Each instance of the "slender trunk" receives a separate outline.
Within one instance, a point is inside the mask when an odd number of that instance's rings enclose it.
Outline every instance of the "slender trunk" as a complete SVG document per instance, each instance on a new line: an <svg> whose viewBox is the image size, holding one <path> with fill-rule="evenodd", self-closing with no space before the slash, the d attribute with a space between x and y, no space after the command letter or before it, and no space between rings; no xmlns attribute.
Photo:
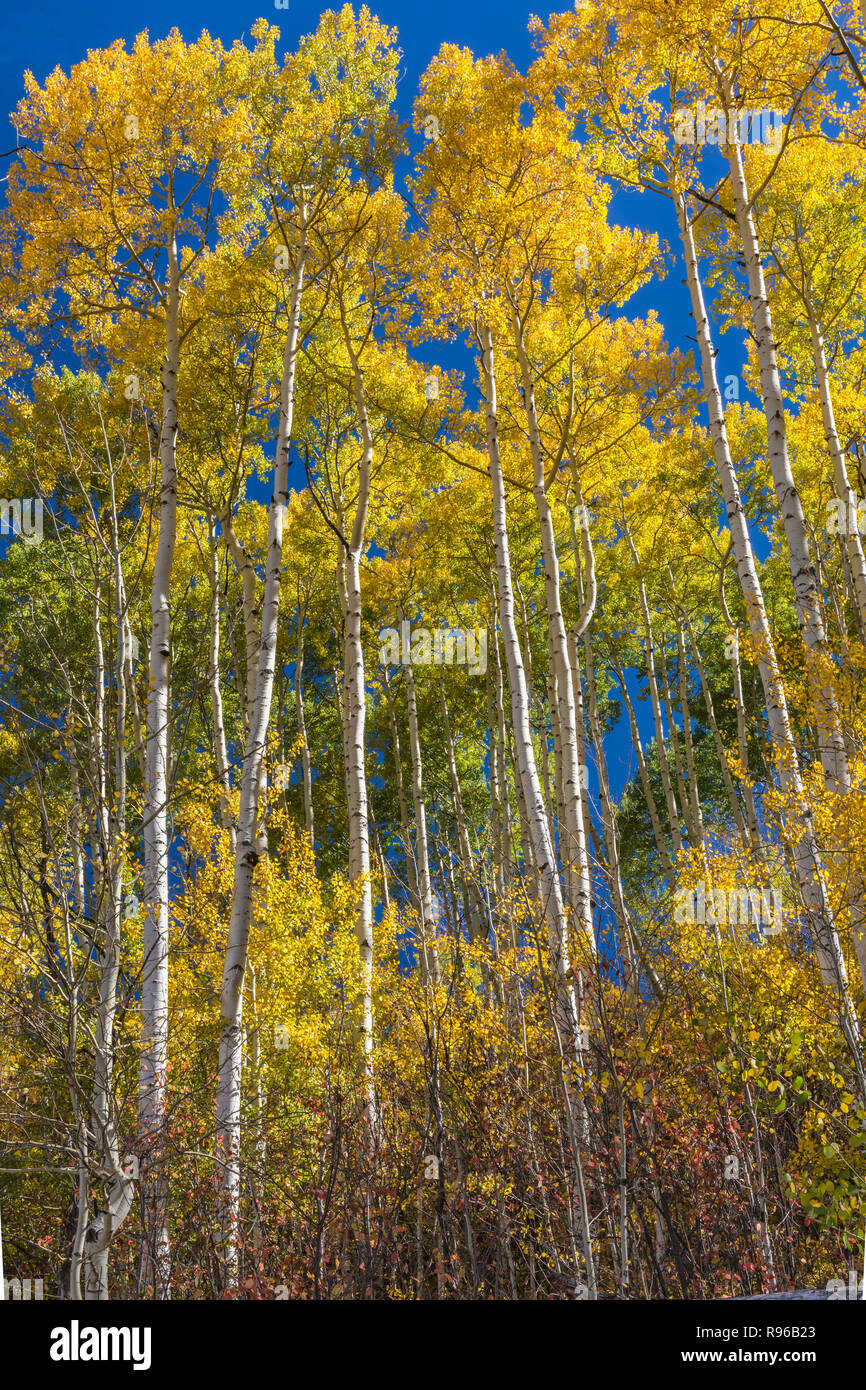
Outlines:
<svg viewBox="0 0 866 1390"><path fill-rule="evenodd" d="M810 813L801 779L783 684L767 615L735 469L729 447L708 316L705 309L692 231L683 193L677 196L678 218L695 321L716 466L724 498L738 574L755 646L780 783L791 799L793 814L793 854L796 874L823 979L839 993L840 1021L863 1083L859 1047L860 1027L850 996L845 961L829 902Z"/></svg>
<svg viewBox="0 0 866 1390"><path fill-rule="evenodd" d="M70 825L73 866L72 896L74 911L83 916L85 908L85 858L84 854L82 801L77 757L75 753L74 739L70 736L68 745L72 803ZM67 718L67 727L71 730L73 716L70 708Z"/></svg>
<svg viewBox="0 0 866 1390"><path fill-rule="evenodd" d="M686 835L691 846L696 848L697 834L690 806L689 788L687 787L682 754L679 739L679 731L675 721L666 655L663 646L661 670L665 712L667 716L671 747L674 755L674 765L679 803L686 829Z"/></svg>
<svg viewBox="0 0 866 1390"><path fill-rule="evenodd" d="M252 910L254 872L261 856L258 832L259 806L276 662L284 517L288 498L288 474L306 242L306 208L300 210L300 242L293 280L282 372L280 411L274 471L274 490L270 501L267 555L260 640L258 646L255 694L245 744L235 859L231 914L223 968L221 998L221 1027L215 1121L216 1178L220 1197L220 1254L224 1287L233 1287L237 1279L237 1242L240 1200L240 1131L244 985Z"/></svg>
<svg viewBox="0 0 866 1390"><path fill-rule="evenodd" d="M728 798L737 831L743 840L747 840L747 829L736 793L728 762L727 755L716 718L712 695L701 655L690 619L686 616L692 650L699 675L707 716Z"/></svg>
<svg viewBox="0 0 866 1390"><path fill-rule="evenodd" d="M837 500L841 503L845 520L842 530L859 613L861 631L866 630L866 563L857 521L858 500L849 481L844 452L838 436L823 334L812 304L811 295L807 295L806 302L816 375L819 389L825 438L832 463Z"/></svg>
<svg viewBox="0 0 866 1390"><path fill-rule="evenodd" d="M144 1171L144 1239L142 1253L142 1284L153 1286L158 1298L170 1298L166 1200L161 1139L165 1119L168 1030L169 869L168 798L169 793L170 659L170 587L176 537L179 338L179 270L175 237L171 237L166 302L166 352L162 375L162 421L159 448L160 476L160 518L158 543L151 590L152 616L146 725L146 779L144 797L144 881L145 907L141 993L142 1047L140 1062L138 1119Z"/></svg>
<svg viewBox="0 0 866 1390"><path fill-rule="evenodd" d="M495 739L498 803L501 821L501 853L504 890L506 895L510 894L514 883L514 856L511 804L507 771L508 767L505 715L504 681L500 649L498 640L494 649L495 685Z"/></svg>
<svg viewBox="0 0 866 1390"><path fill-rule="evenodd" d="M494 662L488 664L487 677L487 717L488 745L487 769L490 804L490 823L492 891L488 885L489 911L488 915L492 932L491 944L494 957L498 956L498 945L503 925L503 917L510 915L511 907L506 898L506 886L503 859L502 817L499 796L498 750L494 688L494 671L498 674L498 632L496 621L495 605L491 604L491 614L490 631ZM499 983L497 976L497 992Z"/></svg>
<svg viewBox="0 0 866 1390"><path fill-rule="evenodd" d="M77 1069L79 1022L79 992L75 975L73 938L69 914L67 910L63 916L65 933L67 989L69 1002L67 1030L66 1065L69 1082L70 1108L74 1120L78 1161L78 1191L77 1204L73 1198L75 1225L71 1246L66 1297L72 1301L80 1301L82 1296L81 1280L87 1227L89 1222L88 1195L90 1147L88 1120L89 1110L77 1082ZM70 736L68 747L74 805L73 811L75 870L73 890L73 902L76 913L83 915L85 903L84 885L83 817L75 740ZM2 1239L0 1239L0 1278L2 1278ZM71 717L67 725L71 730Z"/></svg>
<svg viewBox="0 0 866 1390"><path fill-rule="evenodd" d="M440 667L440 689L445 739L458 850L466 913L472 943L483 940L485 933L484 926L483 907L474 872L472 853L467 828L454 747L445 687L444 672Z"/></svg>
<svg viewBox="0 0 866 1390"><path fill-rule="evenodd" d="M688 676L685 647L682 630L678 624L676 634L678 655L680 707L683 724L686 761L696 846L704 846L704 828L691 725L691 716L688 697Z"/></svg>
<svg viewBox="0 0 866 1390"><path fill-rule="evenodd" d="M403 846L408 888L411 903L416 907L419 901L418 884L415 861L410 835L408 813L403 776L399 734L393 695L386 670L383 677L391 727L395 777L401 828L401 839Z"/></svg>
<svg viewBox="0 0 866 1390"><path fill-rule="evenodd" d="M224 532L228 546L242 582L242 612L244 624L246 672L243 703L244 731L248 734L255 704L260 636L258 620L256 614L257 580L252 558L244 546L239 543L229 511L222 518Z"/></svg>
<svg viewBox="0 0 866 1390"><path fill-rule="evenodd" d="M441 976L436 938L436 933L428 843L426 812L423 791L423 779L414 672L411 661L405 667L413 805L415 824L415 839L420 911L422 976L425 982L440 983Z"/></svg>
<svg viewBox="0 0 866 1390"><path fill-rule="evenodd" d="M543 713L544 722L541 740L540 755L544 801L548 819L548 830L552 845L556 843L556 823L551 786L551 776L550 765L553 734L549 697Z"/></svg>
<svg viewBox="0 0 866 1390"><path fill-rule="evenodd" d="M747 820L753 851L760 863L765 859L758 824L753 792L749 776L748 745L745 704L739 650L739 628L735 625L725 598L725 567L723 563L719 576L719 586L720 604L727 627L737 719L738 756L743 772L740 780L746 807ZM697 645L692 633L692 645L699 660Z"/></svg>
<svg viewBox="0 0 866 1390"><path fill-rule="evenodd" d="M295 688L298 726L301 748L305 826L311 849L315 850L314 823L314 812L312 796L311 762L306 724L303 687L304 643L304 615L299 611L298 645L295 672Z"/></svg>
<svg viewBox="0 0 866 1390"><path fill-rule="evenodd" d="M382 895L384 911L388 914L391 900L388 879L388 869L383 850L377 822L371 812L375 841L376 851L382 883Z"/></svg>
<svg viewBox="0 0 866 1390"><path fill-rule="evenodd" d="M525 873L530 889L530 894L534 894L536 886L537 862L529 828L528 814L522 781L518 776L515 780L515 793L517 804L520 841ZM503 726L501 733L503 752L503 761L505 761L505 749L508 749L508 759L513 767L515 762L514 752ZM512 946L517 947L516 935L512 927Z"/></svg>
<svg viewBox="0 0 866 1390"><path fill-rule="evenodd" d="M373 443L361 370L344 317L344 338L351 365L356 415L362 443L356 511L349 547L345 555L345 610L343 723L349 832L349 877L360 893L355 926L361 964L360 1016L361 1059L364 1099L364 1116L371 1147L379 1130L373 1066L373 926L368 823L368 794L365 763L365 675L361 633L362 607L360 568L370 495Z"/></svg>
<svg viewBox="0 0 866 1390"><path fill-rule="evenodd" d="M621 878L618 837L610 788L598 710L593 658L590 635L586 631L583 636L589 721L595 755L600 807L612 903L624 968L626 988L632 994L638 993L640 984L637 956Z"/></svg>
<svg viewBox="0 0 866 1390"><path fill-rule="evenodd" d="M496 711L493 684L495 664L491 663L488 667L487 678L487 744L488 748L487 767L488 785L491 813L490 819L491 853L495 899L500 903L504 902L505 886L502 858L501 808L499 802L498 747L496 727ZM496 628L491 628L496 641Z"/></svg>
<svg viewBox="0 0 866 1390"><path fill-rule="evenodd" d="M792 585L804 640L812 658L806 663L816 712L819 750L828 788L846 789L850 784L836 698L828 672L822 669L827 650L816 576L813 568L800 498L790 466L783 399L777 363L775 337L760 248L749 199L740 145L736 143L729 145L728 162L738 227L745 259L752 319L760 366L762 394L767 425L768 455L778 504L784 526Z"/></svg>
<svg viewBox="0 0 866 1390"><path fill-rule="evenodd" d="M665 876L672 882L675 876L674 867L666 846L660 819L650 780L633 704L628 691L624 673L619 662L613 661L620 685L629 721L632 743L636 755L643 794L648 810L655 840Z"/></svg>
<svg viewBox="0 0 866 1390"><path fill-rule="evenodd" d="M569 519L580 610L577 621L569 637L569 650L571 658L579 753L582 774L581 789L585 825L591 825L584 727L584 706L578 642L588 630L595 611L597 600L597 586L594 550L587 508L583 503L579 472L573 452L569 450L571 472L578 504L570 509ZM580 547L577 540L576 524L579 518L581 538Z"/></svg>
<svg viewBox="0 0 866 1390"><path fill-rule="evenodd" d="M567 846L569 838L566 825L563 784L563 761L561 731L559 715L559 704L557 696L557 681L555 673L549 668L547 688L553 749L553 764L554 802L556 813L555 821L551 825L551 844L556 855L557 851L560 858L566 860L566 874L568 873Z"/></svg>
<svg viewBox="0 0 866 1390"><path fill-rule="evenodd" d="M209 682L216 768L220 799L222 825L229 832L232 854L236 848L236 831L231 813L230 798L231 787L220 680L220 618L219 595L219 565L214 524L211 518L209 522L209 547L211 594L210 616Z"/></svg>
<svg viewBox="0 0 866 1390"><path fill-rule="evenodd" d="M107 777L99 775L100 817L106 832L106 873L105 946L100 979L100 993L95 1030L93 1112L95 1139L103 1174L106 1197L103 1211L87 1225L84 1250L87 1272L85 1298L100 1301L108 1300L108 1261L111 1242L130 1209L134 1194L134 1180L121 1167L112 1104L112 1086L114 1067L114 1030L120 962L123 878L125 858L126 812L126 682L126 601L121 566L113 471L111 475L112 537L116 625L115 710L115 743L113 804L109 810L107 795ZM101 664L101 641L96 614L97 648ZM102 757L103 768L107 768L107 758Z"/></svg>
<svg viewBox="0 0 866 1390"><path fill-rule="evenodd" d="M566 836L560 830L560 855L564 859L572 892L571 908L582 947L590 959L595 956L590 877L581 787L581 762L574 695L574 683L561 600L560 568L552 514L546 492L543 455L534 394L534 384L519 316L515 314L515 342L523 380L524 398L533 468L533 492L541 535L548 631L548 661L555 674L562 758L562 794L564 806Z"/></svg>
<svg viewBox="0 0 866 1390"><path fill-rule="evenodd" d="M525 675L515 620L504 480L500 461L493 343L491 330L485 327L482 340L486 411L488 457L493 494L493 517L499 597L499 615L503 633L508 671L517 766L525 801L530 836L537 867L539 902L547 923L551 973L553 978L557 1014L567 1056L577 1045L577 1012L571 980L566 920L532 742Z"/></svg>
<svg viewBox="0 0 866 1390"><path fill-rule="evenodd" d="M675 857L679 855L682 849L679 812L670 774L655 666L655 648L652 624L645 586L640 571L640 560L628 524L624 521L625 534L636 569L639 595L645 634L644 648L649 690L654 723L661 779L668 813Z"/></svg>
<svg viewBox="0 0 866 1390"><path fill-rule="evenodd" d="M260 646L262 638L257 611L257 580L254 564L248 550L240 544L234 531L230 511L223 515L223 526L228 546L242 579L242 613L244 625L246 670L245 693L242 702L245 743L249 740L250 730L255 708L258 676ZM261 804L267 784L266 762L264 756L259 761L259 785L256 792L257 805ZM267 841L261 826L256 843L256 850L260 857L267 853ZM288 512L282 517L284 526Z"/></svg>

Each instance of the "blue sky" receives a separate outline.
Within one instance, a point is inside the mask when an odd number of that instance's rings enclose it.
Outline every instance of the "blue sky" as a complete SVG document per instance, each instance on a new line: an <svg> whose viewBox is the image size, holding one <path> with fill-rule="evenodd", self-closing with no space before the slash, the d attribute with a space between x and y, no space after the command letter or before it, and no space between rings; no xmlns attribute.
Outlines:
<svg viewBox="0 0 866 1390"><path fill-rule="evenodd" d="M146 28L153 39L162 37L175 25L187 41L195 40L204 29L227 45L248 32L260 15L279 25L285 45L292 47L299 36L315 28L320 12L329 7L314 0L289 0L289 9L278 9L262 0L206 3L202 0L150 0L128 7L101 0L85 0L71 5L44 1L29 7L9 7L0 19L0 81L4 113L11 110L22 92L21 74L28 67L40 81L57 65L67 69L84 56L88 48L102 48L119 36L128 42ZM531 57L526 26L529 11L524 4L507 0L403 0L387 0L369 6L383 21L397 28L407 70L399 105L408 114L416 79L444 40L464 45L481 54L505 49L518 66L525 66Z"/></svg>

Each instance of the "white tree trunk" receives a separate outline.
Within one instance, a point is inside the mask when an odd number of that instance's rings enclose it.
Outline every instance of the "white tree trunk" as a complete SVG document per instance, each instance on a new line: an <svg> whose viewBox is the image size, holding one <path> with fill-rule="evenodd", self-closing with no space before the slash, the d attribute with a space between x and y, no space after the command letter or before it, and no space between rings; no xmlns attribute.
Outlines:
<svg viewBox="0 0 866 1390"><path fill-rule="evenodd" d="M470 937L473 942L481 941L485 935L483 906L475 877L472 854L466 821L456 760L445 688L444 671L440 668L440 686L445 740L460 865Z"/></svg>
<svg viewBox="0 0 866 1390"><path fill-rule="evenodd" d="M812 562L800 497L792 473L788 454L784 404L778 370L771 310L765 283L763 264L746 183L740 146L735 142L729 146L728 162L737 220L745 261L751 310L761 374L762 395L767 424L769 462L785 534L796 606L806 647L818 658L828 655L815 571ZM815 706L819 751L828 787L844 790L850 786L846 755L835 694L817 662L809 662L808 672Z"/></svg>
<svg viewBox="0 0 866 1390"><path fill-rule="evenodd" d="M126 706L127 622L125 588L122 573L112 461L109 457L116 638L114 758L114 803L109 811L107 792L108 759L103 749L103 657L98 592L94 626L97 658L97 711L94 727L100 769L96 784L98 802L97 813L104 845L106 869L105 894L105 944L100 976L100 991L94 1038L94 1083L92 1112L95 1148L105 1180L106 1204L93 1221L86 1220L83 1253L86 1298L102 1301L108 1299L108 1262L111 1243L131 1207L134 1194L134 1179L121 1168L111 1090L114 1071L114 1030L120 962L123 883L126 829Z"/></svg>
<svg viewBox="0 0 866 1390"><path fill-rule="evenodd" d="M856 522L857 510L857 499L848 477L844 453L837 431L823 334L810 299L807 299L807 309L816 375L820 397L825 438L832 463L837 499L843 503L845 519L844 542L847 552L860 619L860 631L866 630L866 560ZM855 524L850 525L853 517Z"/></svg>
<svg viewBox="0 0 866 1390"><path fill-rule="evenodd" d="M258 832L259 808L275 671L282 564L283 524L288 497L288 472L306 244L306 209L301 207L299 248L294 270L282 370L280 410L274 473L274 490L270 501L267 555L260 640L258 644L255 694L246 738L237 833L231 915L222 977L219 1070L217 1082L215 1150L217 1183L220 1191L221 1263L226 1288L236 1283L238 1255L237 1244L240 1195L240 1147L243 987L247 960L255 868L261 856L261 842Z"/></svg>
<svg viewBox="0 0 866 1390"><path fill-rule="evenodd" d="M149 667L149 694L146 719L146 778L144 802L144 876L145 914L143 934L144 957L141 991L143 1045L140 1062L138 1115L145 1199L145 1229L142 1256L142 1283L154 1286L158 1297L169 1298L169 1253L160 1139L165 1118L168 1015L169 845L167 810L169 777L170 669L170 587L176 536L177 492L176 446L178 425L179 313L179 272L175 240L170 243L166 306L166 353L162 376L163 410L159 449L160 475L160 519L158 544L151 589L152 620Z"/></svg>
<svg viewBox="0 0 866 1390"><path fill-rule="evenodd" d="M403 778L401 751L395 705L387 670L384 671L383 680L389 712L394 760L395 782L400 820L402 842L407 876L406 881L412 906L418 905L418 883L413 850L410 837L408 811Z"/></svg>
<svg viewBox="0 0 866 1390"><path fill-rule="evenodd" d="M360 1031L364 1116L371 1151L375 1147L379 1125L374 1076L373 945L373 923L368 814L368 795L365 761L365 728L366 710L365 673L361 630L362 606L360 570L369 502L373 446L361 369L352 346L349 329L344 320L344 335L351 366L357 419L362 443L356 511L345 562L343 739L349 827L349 873L360 894L355 925L361 965Z"/></svg>
<svg viewBox="0 0 866 1390"><path fill-rule="evenodd" d="M811 819L802 783L785 695L733 461L731 457L709 323L700 282L692 230L683 194L677 195L677 211L695 323L717 471L724 498L738 574L757 656L780 784L790 795L795 805L794 844L793 853L798 887L802 896L821 972L826 983L838 991L842 1026L862 1074L859 1052L860 1027L850 996L845 961L829 901Z"/></svg>
<svg viewBox="0 0 866 1390"><path fill-rule="evenodd" d="M565 837L560 831L560 851L568 866L574 894L573 909L580 940L590 959L595 955L590 877L581 789L581 759L579 751L573 676L569 656L567 632L561 606L560 569L552 515L546 492L543 454L535 402L534 385L520 320L515 311L515 342L522 375L533 473L533 491L541 534L548 630L549 661L555 674L562 762L562 794L565 816Z"/></svg>
<svg viewBox="0 0 866 1390"><path fill-rule="evenodd" d="M623 516L623 522L626 538L634 561L645 635L644 648L649 690L654 723L661 778L671 829L674 857L680 856L682 845L679 811L671 779L666 750L666 745L655 665L655 642L646 591L640 568L640 560L627 523Z"/></svg>
<svg viewBox="0 0 866 1390"><path fill-rule="evenodd" d="M691 717L688 699L687 668L685 646L681 627L678 625L676 633L679 669L680 704L683 723L686 763L688 775L692 815L696 846L704 846L704 826L697 775L691 726Z"/></svg>
<svg viewBox="0 0 866 1390"><path fill-rule="evenodd" d="M230 512L226 512L222 519L223 528L227 543L242 582L242 609L244 622L246 665L246 678L243 705L245 733L249 731L256 695L260 635L256 612L257 580L252 559L245 547L241 545L234 530Z"/></svg>
<svg viewBox="0 0 866 1390"><path fill-rule="evenodd" d="M609 884L623 962L626 988L632 995L638 995L640 986L639 964L622 883L619 854L619 843L613 804L610 793L607 765L598 713L593 657L589 633L585 631L583 638L585 658L589 722L595 754L596 770L599 786L599 800L607 859Z"/></svg>
<svg viewBox="0 0 866 1390"><path fill-rule="evenodd" d="M232 854L236 849L236 830L231 813L230 798L231 787L220 680L220 615L219 592L219 562L214 520L208 519L211 597L210 614L209 683L216 766L221 806L221 816L223 827L229 832Z"/></svg>
<svg viewBox="0 0 866 1390"><path fill-rule="evenodd" d="M738 758L743 770L741 781L752 848L757 861L763 863L765 858L759 830L752 788L749 781L748 744L746 725L746 716L739 651L739 630L734 622L725 598L725 561L720 568L719 579L720 604L728 630L734 694L737 716ZM692 633L692 644L699 663L700 658L695 638Z"/></svg>
<svg viewBox="0 0 866 1390"><path fill-rule="evenodd" d="M490 328L484 328L482 336L482 365L485 388L488 456L493 494L493 522L499 596L499 612L506 652L517 768L525 801L528 828L537 868L539 903L547 923L550 964L558 1024L567 1056L577 1047L577 1009L571 980L567 928L558 874L548 830L545 805L538 776L530 728L527 690L515 619L504 480L500 460L493 342Z"/></svg>
<svg viewBox="0 0 866 1390"><path fill-rule="evenodd" d="M415 840L422 941L421 958L423 980L438 985L441 979L438 951L435 936L436 929L429 857L426 812L423 791L423 780L414 673L411 662L404 667L406 680L410 754L412 773L412 791L415 822Z"/></svg>
<svg viewBox="0 0 866 1390"><path fill-rule="evenodd" d="M696 841L696 831L690 807L689 796L679 738L679 731L675 721L666 654L662 643L662 658L660 669L665 712L667 716L670 742L674 757L674 769L676 777L676 789L688 840L694 848Z"/></svg>
<svg viewBox="0 0 866 1390"><path fill-rule="evenodd" d="M305 827L311 850L315 850L314 814L312 791L311 761L307 733L303 687L304 645L304 628L305 612L299 608L298 644L295 673L295 689L298 727L301 746L302 769Z"/></svg>

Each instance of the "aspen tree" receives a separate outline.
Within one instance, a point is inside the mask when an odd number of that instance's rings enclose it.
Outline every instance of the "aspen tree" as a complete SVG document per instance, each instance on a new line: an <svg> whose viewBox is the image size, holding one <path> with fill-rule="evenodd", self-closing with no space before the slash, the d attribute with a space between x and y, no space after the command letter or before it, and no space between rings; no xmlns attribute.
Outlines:
<svg viewBox="0 0 866 1390"><path fill-rule="evenodd" d="M346 233L339 225L351 197L351 168L364 139L387 114L377 91L380 83L387 96L393 85L393 56L388 49L389 32L365 16L358 22L348 7L338 15L325 15L317 32L282 71L276 111L266 111L263 131L270 143L263 161L266 180L270 180L291 268L281 372L280 399L254 703L249 713L243 772L231 912L222 981L219 1074L216 1108L217 1173L223 1201L221 1247L225 1281L230 1287L237 1278L237 1232L239 1215L243 981L247 962L255 869L266 843L259 836L259 804L274 682L282 568L283 522L288 500L288 478L304 280L310 258L317 281L334 272L334 238L343 241L342 255L358 234L359 220ZM356 651L346 698L346 748L357 752L361 762L357 807L350 802L350 823L361 821L360 835L351 834L353 876L361 880L365 928L361 945L366 974L371 971L371 915L363 745L363 667L359 684L354 679L360 654L360 604L358 568L368 493L359 504L356 522L357 543L347 557L349 603L345 621ZM369 1003L365 1011L364 1051L368 1109L372 1102L372 1017ZM356 399L361 410L364 396L350 341L346 345L354 366ZM369 487L369 430L365 434L362 492ZM275 184L291 189L291 204L278 207ZM338 73L331 58L336 44L346 67ZM291 126L276 118L292 107ZM238 213L245 211L241 195L236 200ZM340 316L345 324L345 307L340 298ZM262 91L273 77L265 72ZM291 211L293 226L289 235L287 223ZM248 659L253 645L248 634Z"/></svg>
<svg viewBox="0 0 866 1390"><path fill-rule="evenodd" d="M119 42L79 64L67 77L57 69L41 89L31 77L16 118L21 136L40 150L25 150L11 177L13 212L26 228L34 268L33 307L38 323L66 323L80 346L91 331L105 344L125 376L125 398L143 402L158 393L144 381L157 375L152 360L142 364L134 339L149 318L161 326L163 360L159 377L159 527L151 596L152 617L146 744L147 780L143 831L145 858L145 971L142 988L143 1051L140 1084L140 1135L142 1144L154 1146L155 1167L165 1104L167 1028L169 853L167 814L169 787L168 746L170 716L170 585L176 533L178 396L182 338L194 327L184 319L182 284L210 236L209 205L237 139L238 87L243 61L226 71L222 46L205 35L194 45L186 46L176 31L154 46L142 34L129 54ZM168 1252L160 1201L154 1188L144 1257L147 1278L168 1296ZM179 189L192 173L193 192L185 196Z"/></svg>
<svg viewBox="0 0 866 1390"><path fill-rule="evenodd" d="M551 971L564 1044L568 1052L576 1035L577 1013L571 984L565 910L532 739L526 673L517 630L497 404L498 377L496 333L504 345L509 340L506 308L493 284L508 272L493 254L489 219L494 208L501 208L509 187L505 166L516 150L495 151L489 169L484 169L483 154L488 132L498 125L505 139L514 139L513 118L522 87L514 71L491 60L475 66L465 52L446 47L427 73L418 110L426 103L441 110L442 139L436 141L417 186L425 201L427 257L436 261L432 272L442 280L430 280L418 289L423 298L428 292L441 315L441 295L447 283L451 318L457 311L477 344L484 403L487 451L492 489L498 606L506 659L518 773L538 885L537 899L547 924ZM470 161L479 160L480 178L472 178ZM485 83L489 84L490 96L483 98Z"/></svg>
<svg viewBox="0 0 866 1390"><path fill-rule="evenodd" d="M652 92L664 87L673 114L692 101L706 75L704 35L694 28L647 27L640 11L633 8L616 14L617 43L612 45L595 15L587 22L554 17L549 31L541 38L536 82L542 92L564 91L567 104L589 102L607 135L610 162L620 174L628 170L638 183L671 199L675 206L696 329L716 464L765 695L780 782L794 800L796 823L794 863L822 974L840 998L840 1022L859 1070L859 1026L849 994L847 971L804 791L781 678L728 439L724 411L694 241L693 220L685 192L700 159L693 143L676 138L673 115L665 130L658 107L648 110ZM826 771L842 771L834 701L827 690L820 697L823 736L819 739ZM797 551L795 588L814 596L814 587L802 565L799 502L791 514L789 545ZM750 75L766 71L779 37L770 25L749 55ZM620 62L629 70L628 110L618 112L613 92L622 75ZM741 236L749 237L749 209L740 186L738 224ZM804 599L801 614L814 638L818 631L812 598ZM599 57L596 65L578 70L574 60L593 52ZM773 386L772 363L767 359L766 386ZM753 288L759 290L752 240ZM792 495L779 472L779 483L787 500ZM656 55L666 45L663 65L656 68ZM783 472L783 454L777 447L774 457Z"/></svg>

